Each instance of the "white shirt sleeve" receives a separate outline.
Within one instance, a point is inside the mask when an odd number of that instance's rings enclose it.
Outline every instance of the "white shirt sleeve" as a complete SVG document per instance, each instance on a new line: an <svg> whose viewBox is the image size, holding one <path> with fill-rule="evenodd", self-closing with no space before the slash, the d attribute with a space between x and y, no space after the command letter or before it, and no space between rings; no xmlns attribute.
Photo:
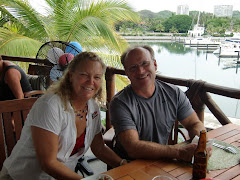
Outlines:
<svg viewBox="0 0 240 180"><path fill-rule="evenodd" d="M36 102L33 107L30 113L29 114L29 122L31 126L35 126L49 131L57 135L61 132L61 128L62 120L60 111L59 104L60 102L56 99L52 99L49 101L48 99L47 101L41 100Z"/></svg>

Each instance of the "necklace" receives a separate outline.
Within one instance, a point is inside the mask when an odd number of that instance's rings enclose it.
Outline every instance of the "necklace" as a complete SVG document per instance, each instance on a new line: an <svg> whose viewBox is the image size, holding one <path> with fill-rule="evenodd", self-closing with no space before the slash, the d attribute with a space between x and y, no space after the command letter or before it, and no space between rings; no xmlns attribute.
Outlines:
<svg viewBox="0 0 240 180"><path fill-rule="evenodd" d="M84 113L86 113L88 108L86 107L88 107L87 104L86 104L83 110L79 109L81 110L75 110L74 112L76 117L80 119L78 120L82 120L84 116Z"/></svg>

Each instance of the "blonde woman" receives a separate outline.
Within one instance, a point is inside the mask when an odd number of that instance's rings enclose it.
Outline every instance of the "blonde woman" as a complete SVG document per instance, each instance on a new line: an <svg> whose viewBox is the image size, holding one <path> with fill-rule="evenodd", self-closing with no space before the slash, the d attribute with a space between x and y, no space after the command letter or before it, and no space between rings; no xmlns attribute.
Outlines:
<svg viewBox="0 0 240 180"><path fill-rule="evenodd" d="M68 66L61 80L52 85L47 92L47 93L37 100L29 114L24 126L20 139L14 148L10 157L6 159L2 172L2 176L8 177L8 179L15 179L19 180L24 179L54 179L75 180L83 178L73 171L79 158L84 155L90 146L94 154L101 160L113 167L126 163L109 148L104 145L101 130L101 126L100 111L96 101L101 98L101 90L102 78L106 68L102 60L97 54L90 52L82 52L73 59Z"/></svg>

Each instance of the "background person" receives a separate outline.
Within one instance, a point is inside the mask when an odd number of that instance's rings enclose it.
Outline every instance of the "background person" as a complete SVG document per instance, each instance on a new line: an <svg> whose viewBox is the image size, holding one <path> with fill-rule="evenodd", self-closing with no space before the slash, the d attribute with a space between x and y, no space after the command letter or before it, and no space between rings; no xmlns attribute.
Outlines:
<svg viewBox="0 0 240 180"><path fill-rule="evenodd" d="M115 130L116 139L116 143L113 150L123 158L128 159L150 159L171 158L175 158L186 161L191 161L194 151L198 144L190 144L185 146L173 145L167 145L169 136L174 123L177 118L188 131L190 138L192 138L196 135L200 136L200 130L205 129L204 125L198 118L185 94L176 86L166 83L156 79L157 64L154 55L153 49L149 46L140 46L136 47L130 48L121 56L121 61L124 67L126 74L132 83L115 95L110 104L110 110L111 120Z"/></svg>
<svg viewBox="0 0 240 180"><path fill-rule="evenodd" d="M19 180L36 179L54 179L75 180L83 178L78 174L73 171L79 159L91 147L92 152L101 160L113 167L126 163L109 148L105 145L102 137L100 111L95 99L101 99L101 91L102 77L106 68L102 60L97 54L90 52L82 52L75 57L70 63L64 73L63 77L49 88L46 94L39 98L33 106L27 118L21 134L20 140L18 141L11 154L5 161L0 179L15 179Z"/></svg>
<svg viewBox="0 0 240 180"><path fill-rule="evenodd" d="M32 89L30 84L24 71L18 66L10 61L2 60L2 58L0 55L0 101L6 100L19 99L25 98L24 97L24 93L27 92L32 91Z"/></svg>

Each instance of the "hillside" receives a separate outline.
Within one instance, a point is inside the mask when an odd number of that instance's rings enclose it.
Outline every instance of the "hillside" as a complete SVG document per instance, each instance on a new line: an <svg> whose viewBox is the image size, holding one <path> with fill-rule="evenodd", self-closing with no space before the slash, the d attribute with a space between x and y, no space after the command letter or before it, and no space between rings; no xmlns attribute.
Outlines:
<svg viewBox="0 0 240 180"><path fill-rule="evenodd" d="M142 18L155 18L166 19L170 17L174 14L175 14L177 13L173 12L167 10L161 11L157 13L155 13L149 10L140 10L142 11L138 11L138 12ZM233 11L233 18L235 18L239 19L240 17L240 11ZM193 16L197 14L199 12L197 11L191 11L189 12L190 16ZM211 14L210 12L209 14Z"/></svg>

